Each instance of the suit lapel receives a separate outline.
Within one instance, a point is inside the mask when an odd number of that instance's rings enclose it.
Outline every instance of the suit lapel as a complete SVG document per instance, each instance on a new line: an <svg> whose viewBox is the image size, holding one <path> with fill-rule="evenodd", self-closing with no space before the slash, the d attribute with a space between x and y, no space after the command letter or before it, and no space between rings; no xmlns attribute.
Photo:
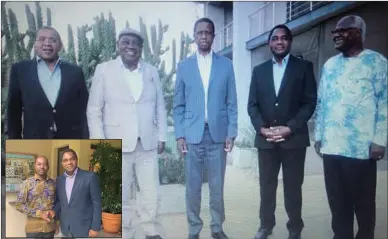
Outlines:
<svg viewBox="0 0 388 239"><path fill-rule="evenodd" d="M193 64L192 68L194 69L194 79L197 80L201 87L200 88L204 93L204 87L202 79L200 72L198 61L197 55L196 54L192 56L192 66Z"/></svg>
<svg viewBox="0 0 388 239"><path fill-rule="evenodd" d="M289 58L287 66L282 79L278 94L278 98L282 92L282 91L293 76L294 75L293 71L295 62L292 55L290 55Z"/></svg>
<svg viewBox="0 0 388 239"><path fill-rule="evenodd" d="M124 90L128 95L130 97L131 101L135 102L135 100L131 90L128 82L127 81L122 64L122 62L120 58L120 56L119 55L116 59L116 70L118 78L118 86L120 90L117 92L120 92L122 88L126 89Z"/></svg>
<svg viewBox="0 0 388 239"><path fill-rule="evenodd" d="M269 88L269 92L268 92L271 96L272 97L276 98L277 97L276 94L274 83L273 67L273 63L272 60L269 60L266 67L267 76Z"/></svg>
<svg viewBox="0 0 388 239"><path fill-rule="evenodd" d="M66 177L63 175L58 178L59 182L59 189L56 190L58 190L59 198L64 198L68 206L68 204L66 192Z"/></svg>
<svg viewBox="0 0 388 239"><path fill-rule="evenodd" d="M148 69L146 69L145 64L144 65L142 61L140 63L140 69L142 77L143 85L138 101L138 102L141 101L144 96L145 91L148 86L149 80L155 80L151 77L153 76L149 76ZM150 78L152 79L149 79Z"/></svg>
<svg viewBox="0 0 388 239"><path fill-rule="evenodd" d="M76 175L75 174L75 179L73 187L71 192L71 196L69 201L69 205L70 205L72 201L73 201L78 189L80 186L83 180L82 173L81 169L78 169L78 171Z"/></svg>
<svg viewBox="0 0 388 239"><path fill-rule="evenodd" d="M218 55L217 55L214 53L213 52L212 59L212 63L210 71L210 76L209 80L208 91L210 92L211 87L214 81L216 76L217 76L216 71L218 67Z"/></svg>
<svg viewBox="0 0 388 239"><path fill-rule="evenodd" d="M40 82L39 79L37 67L37 63L36 58L34 58L31 63L30 68L31 75L30 75L32 80L31 83L32 88L34 88L37 90L32 90L32 92L36 92L41 96L42 100L43 101L51 107L51 105L48 99Z"/></svg>
<svg viewBox="0 0 388 239"><path fill-rule="evenodd" d="M68 76L69 72L70 73L67 69L67 65L65 63L61 62L59 66L61 71L61 79L60 86L57 99L55 103L54 109L60 103L63 98L65 98L66 93L67 89L68 86L71 85L71 81L70 83L71 77Z"/></svg>

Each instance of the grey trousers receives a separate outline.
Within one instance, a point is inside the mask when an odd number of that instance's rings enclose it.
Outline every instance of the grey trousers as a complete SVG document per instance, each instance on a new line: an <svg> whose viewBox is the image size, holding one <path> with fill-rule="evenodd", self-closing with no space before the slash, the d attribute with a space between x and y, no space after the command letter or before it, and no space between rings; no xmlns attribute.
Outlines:
<svg viewBox="0 0 388 239"><path fill-rule="evenodd" d="M218 232L222 231L222 225L225 220L224 201L224 181L226 166L226 156L227 154L224 149L225 145L224 143L215 143L212 139L208 127L205 127L203 139L199 144L187 144L188 152L185 159L186 189L186 202L187 216L189 227L189 234L194 235L199 234L203 226L203 222L199 215L201 208L202 173L205 166L208 173L208 178L210 197L210 208L211 220L210 227L212 232Z"/></svg>
<svg viewBox="0 0 388 239"><path fill-rule="evenodd" d="M122 202L123 206L122 223L122 238L128 239L137 238L143 238L146 236L163 235L162 227L158 219L158 211L160 203L159 196L159 169L156 149L148 151L144 150L140 141L139 140L133 153L123 153L122 169Z"/></svg>

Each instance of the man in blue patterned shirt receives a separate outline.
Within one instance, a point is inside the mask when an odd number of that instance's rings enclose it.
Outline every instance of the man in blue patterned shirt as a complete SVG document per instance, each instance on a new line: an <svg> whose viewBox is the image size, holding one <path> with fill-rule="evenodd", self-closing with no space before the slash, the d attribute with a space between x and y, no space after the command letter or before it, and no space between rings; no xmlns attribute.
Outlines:
<svg viewBox="0 0 388 239"><path fill-rule="evenodd" d="M373 239L375 226L376 168L376 161L384 157L385 149L387 142L387 60L384 56L374 51L364 48L366 23L358 16L348 16L341 19L333 32L333 39L335 47L341 53L331 58L324 64L318 94L318 102L316 115L315 136L315 150L323 159L326 189L332 217L332 228L334 232L334 239L353 239L354 214L356 214L358 225L358 232L355 239Z"/></svg>

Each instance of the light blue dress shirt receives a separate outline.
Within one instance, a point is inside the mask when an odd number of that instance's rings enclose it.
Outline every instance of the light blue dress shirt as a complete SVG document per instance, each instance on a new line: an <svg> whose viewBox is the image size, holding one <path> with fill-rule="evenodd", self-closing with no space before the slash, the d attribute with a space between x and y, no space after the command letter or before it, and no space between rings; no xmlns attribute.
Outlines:
<svg viewBox="0 0 388 239"><path fill-rule="evenodd" d="M37 58L37 68L39 81L51 105L54 107L59 93L61 82L61 70L59 66L61 62L61 59L58 59L58 60L54 67L53 71L51 71L47 65L43 60L38 57Z"/></svg>
<svg viewBox="0 0 388 239"><path fill-rule="evenodd" d="M369 159L369 148L372 142L378 145L386 147L387 143L387 70L388 66L387 59L382 55L371 50L365 49L358 56L345 58L341 53L331 58L324 64L318 92L318 102L316 112L315 141L321 141L321 153L325 154L342 156L357 159Z"/></svg>
<svg viewBox="0 0 388 239"><path fill-rule="evenodd" d="M279 91L284 75L288 62L290 54L289 54L281 61L283 62L279 65L274 58L272 59L273 65L273 75L275 91L276 95L278 95Z"/></svg>

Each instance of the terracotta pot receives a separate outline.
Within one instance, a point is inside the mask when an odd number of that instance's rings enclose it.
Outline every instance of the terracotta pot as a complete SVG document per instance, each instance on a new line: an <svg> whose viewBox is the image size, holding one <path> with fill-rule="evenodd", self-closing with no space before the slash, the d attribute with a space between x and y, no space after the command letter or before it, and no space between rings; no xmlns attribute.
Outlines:
<svg viewBox="0 0 388 239"><path fill-rule="evenodd" d="M122 215L120 214L114 214L103 212L102 211L102 216L103 230L108 233L117 233L120 231L121 227L122 219Z"/></svg>

